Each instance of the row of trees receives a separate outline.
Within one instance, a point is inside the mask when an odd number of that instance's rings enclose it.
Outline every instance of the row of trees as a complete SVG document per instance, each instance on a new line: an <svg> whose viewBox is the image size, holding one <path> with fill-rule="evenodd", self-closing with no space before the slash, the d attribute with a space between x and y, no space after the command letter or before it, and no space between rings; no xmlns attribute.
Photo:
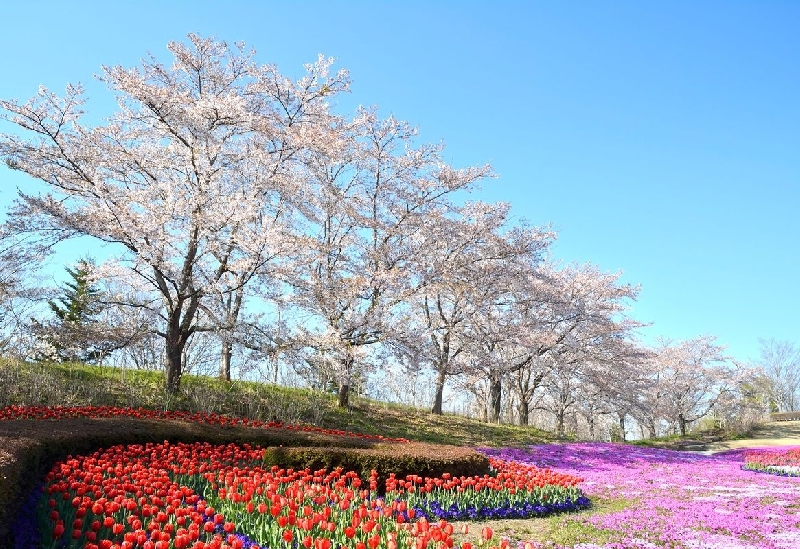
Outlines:
<svg viewBox="0 0 800 549"><path fill-rule="evenodd" d="M45 185L43 193L24 192L6 217L0 253L0 306L6 307L6 349L32 333L61 359L98 359L120 349L152 349L153 335L162 338L167 392L178 392L192 341L214 341L218 348L220 377L230 379L235 355L283 360L306 379L335 383L341 405L347 406L352 385L392 364L410 378L431 375L433 413L442 413L447 384L473 392L489 420L499 421L511 393L518 421L526 425L536 410L550 409L561 433L569 416L580 409L590 423L599 415L616 415L621 425L631 416L655 435L665 420L681 430L751 382L732 371L720 348L709 337L647 349L635 339L639 324L625 314L638 289L591 265L558 265L548 254L555 235L550 229L512 221L508 205L467 201L465 194L493 175L488 165L457 169L444 162L441 145L419 144L416 129L373 108L359 108L352 118L335 113L330 103L351 85L346 71L331 72L332 60L321 57L295 82L270 65L258 65L245 47L189 35L189 44L171 43L172 67L151 58L137 68L104 67L100 79L116 94L119 107L105 125L85 126L82 87L69 85L62 97L43 88L30 101L0 100L3 119L28 132L0 135L0 154L10 168L25 172ZM65 300L50 300L51 320L31 323L21 311L39 298L26 276L54 244L77 236L108 243L116 256L97 265L85 261L73 269Z"/></svg>

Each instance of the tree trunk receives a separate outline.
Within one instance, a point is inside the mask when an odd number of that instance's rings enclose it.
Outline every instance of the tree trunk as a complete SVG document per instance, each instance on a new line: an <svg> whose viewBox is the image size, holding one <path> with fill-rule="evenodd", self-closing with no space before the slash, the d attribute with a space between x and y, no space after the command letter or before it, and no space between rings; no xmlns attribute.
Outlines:
<svg viewBox="0 0 800 549"><path fill-rule="evenodd" d="M166 377L165 388L168 394L176 395L179 390L185 362L183 358L185 347L194 330L192 324L197 311L199 296L195 295L187 300L178 299L168 314L166 332L163 334L165 338ZM185 304L186 310L182 311ZM183 311L183 317L180 316Z"/></svg>
<svg viewBox="0 0 800 549"><path fill-rule="evenodd" d="M442 415L443 397L443 390L446 377L446 373L444 368L440 368L437 375L435 393L434 402L431 411L432 414Z"/></svg>
<svg viewBox="0 0 800 549"><path fill-rule="evenodd" d="M502 377L498 374L492 374L490 378L489 396L490 412L490 421L493 423L499 423L500 421L502 390Z"/></svg>
<svg viewBox="0 0 800 549"><path fill-rule="evenodd" d="M621 441L624 442L626 441L626 431L625 418L626 414L622 413L618 413L620 433Z"/></svg>
<svg viewBox="0 0 800 549"><path fill-rule="evenodd" d="M678 419L680 431L681 436L686 436L686 430L687 422L683 414L679 414Z"/></svg>
<svg viewBox="0 0 800 549"><path fill-rule="evenodd" d="M349 407L349 397L353 363L353 358L341 358L340 365L342 369L339 376L338 405L341 408L345 408Z"/></svg>
<svg viewBox="0 0 800 549"><path fill-rule="evenodd" d="M518 420L520 426L527 426L529 423L529 396L533 394L530 390L530 376L525 374L530 374L524 368L520 368L516 374L516 387L517 395L519 399L518 410L519 419Z"/></svg>
<svg viewBox="0 0 800 549"><path fill-rule="evenodd" d="M345 408L349 406L349 395L350 387L349 383L339 383L338 400L338 407Z"/></svg>
<svg viewBox="0 0 800 549"><path fill-rule="evenodd" d="M565 409L561 408L556 414L557 425L556 426L556 430L558 438L563 438L565 433Z"/></svg>
<svg viewBox="0 0 800 549"><path fill-rule="evenodd" d="M237 288L233 297L229 293L227 297L225 323L226 328L222 329L223 337L221 352L221 358L219 376L220 380L231 381L232 341L228 338L232 337L234 329L237 325L239 313L242 305L245 286L242 284Z"/></svg>
<svg viewBox="0 0 800 549"><path fill-rule="evenodd" d="M231 379L232 344L229 340L223 338L221 350L219 377L221 380L230 381Z"/></svg>
<svg viewBox="0 0 800 549"><path fill-rule="evenodd" d="M518 408L519 416L519 424L522 426L529 426L529 402L524 396L520 396L520 400Z"/></svg>
<svg viewBox="0 0 800 549"><path fill-rule="evenodd" d="M185 342L181 342L179 334L175 339L167 337L165 353L166 357L166 381L165 388L168 394L172 395L176 395L179 391L182 374L182 369L183 363L182 361Z"/></svg>

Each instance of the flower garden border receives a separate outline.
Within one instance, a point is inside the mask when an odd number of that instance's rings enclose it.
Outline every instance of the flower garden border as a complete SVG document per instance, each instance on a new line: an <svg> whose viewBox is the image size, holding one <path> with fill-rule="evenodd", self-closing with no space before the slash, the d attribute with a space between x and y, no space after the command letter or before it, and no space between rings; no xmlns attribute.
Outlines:
<svg viewBox="0 0 800 549"><path fill-rule="evenodd" d="M327 456L336 460L327 465L355 466L358 470L382 467L381 463L401 463L402 473L420 470L433 475L449 470L470 471L481 474L488 470L488 459L472 449L423 443L415 443L339 431L328 431L315 427L274 425L264 424L253 426L236 419L217 415L209 422L187 419L168 419L168 413L147 410L146 417L117 416L110 413L105 417L96 418L83 416L71 417L67 408L61 418L42 419L40 414L14 419L21 414L11 414L7 408L0 410L0 547L13 547L10 527L30 493L30 487L39 485L46 472L57 462L70 456L88 453L107 446L167 441L172 442L246 443L265 447L282 448L282 452L297 456L313 464Z"/></svg>

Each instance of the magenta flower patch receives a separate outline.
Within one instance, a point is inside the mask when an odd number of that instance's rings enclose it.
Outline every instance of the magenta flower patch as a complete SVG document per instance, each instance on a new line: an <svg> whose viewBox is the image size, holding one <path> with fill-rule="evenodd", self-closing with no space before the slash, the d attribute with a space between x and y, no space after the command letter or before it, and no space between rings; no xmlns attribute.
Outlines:
<svg viewBox="0 0 800 549"><path fill-rule="evenodd" d="M582 487L587 496L614 499L624 498L632 501L631 507L606 514L585 514L579 519L599 529L614 532L615 543L599 547L615 549L669 547L673 548L736 549L742 548L785 549L800 549L800 478L765 475L743 469L744 457L749 450L737 450L711 456L700 454L605 443L577 443L569 444L533 446L527 449L482 449L487 455L555 469L560 472L578 475L585 479Z"/></svg>

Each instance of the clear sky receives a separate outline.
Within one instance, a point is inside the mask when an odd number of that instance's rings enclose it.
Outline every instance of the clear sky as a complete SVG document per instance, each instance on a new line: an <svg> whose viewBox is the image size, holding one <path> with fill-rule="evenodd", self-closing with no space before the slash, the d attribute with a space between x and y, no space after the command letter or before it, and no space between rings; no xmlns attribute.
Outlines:
<svg viewBox="0 0 800 549"><path fill-rule="evenodd" d="M30 0L4 3L0 20L0 97L26 99L42 84L60 93L68 82L83 82L88 88L90 113L106 114L112 106L110 94L91 77L104 65L134 66L149 52L168 63L167 41L184 40L189 31L255 47L259 63L276 63L284 74L300 77L303 63L314 61L319 53L335 57L353 76L352 93L338 101L340 110L350 112L357 104L372 105L419 126L422 141L446 143L446 159L457 167L490 162L499 175L472 198L512 202L514 215L536 224L552 223L560 235L553 254L564 262L591 262L608 271L624 271L624 281L642 285L631 315L653 325L642 331L646 342L662 336L677 340L713 333L740 362L756 357L759 336L800 342L800 1L639 2L411 1L218 2L192 1L48 2ZM0 206L5 206L30 179L0 166ZM62 257L81 255L85 250L73 248Z"/></svg>

